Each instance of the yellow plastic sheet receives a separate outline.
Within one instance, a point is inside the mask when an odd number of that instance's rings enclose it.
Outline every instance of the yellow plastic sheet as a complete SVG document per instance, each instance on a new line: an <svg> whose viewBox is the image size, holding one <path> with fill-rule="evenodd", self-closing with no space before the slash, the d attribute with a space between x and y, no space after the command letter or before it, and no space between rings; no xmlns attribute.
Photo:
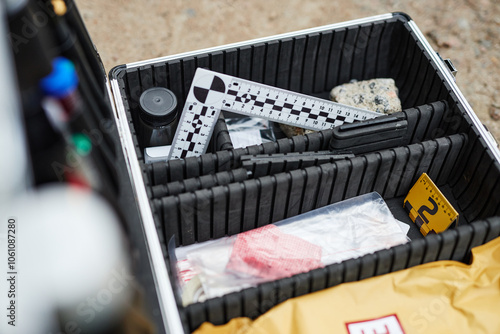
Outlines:
<svg viewBox="0 0 500 334"><path fill-rule="evenodd" d="M247 318L234 319L226 325L217 327L205 322L195 333L200 334L230 334L327 333L371 334L430 333L500 333L500 237L486 244L473 249L473 260L471 265L453 261L441 261L430 263L393 273L356 282L344 284L311 294L286 301L253 321Z"/></svg>

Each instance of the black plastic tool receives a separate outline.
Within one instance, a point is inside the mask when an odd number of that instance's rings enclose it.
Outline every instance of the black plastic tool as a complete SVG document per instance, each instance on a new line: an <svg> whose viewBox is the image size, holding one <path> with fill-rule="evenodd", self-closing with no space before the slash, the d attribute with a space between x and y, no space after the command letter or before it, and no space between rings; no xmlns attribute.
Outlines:
<svg viewBox="0 0 500 334"><path fill-rule="evenodd" d="M441 135L438 126L440 124L444 114L448 107L446 101L440 101L409 109L389 115L365 121L342 125L338 127L334 128L329 148L334 153L340 153L347 152L355 154L359 154L421 142L428 139L433 139Z"/></svg>
<svg viewBox="0 0 500 334"><path fill-rule="evenodd" d="M335 161L342 160L355 157L353 154L333 154L329 151L323 151L309 152L298 152L282 153L255 155L246 155L241 157L241 166L251 172L253 177L259 177L267 175L273 175L277 173L286 172L297 169L320 165L326 163L331 163Z"/></svg>

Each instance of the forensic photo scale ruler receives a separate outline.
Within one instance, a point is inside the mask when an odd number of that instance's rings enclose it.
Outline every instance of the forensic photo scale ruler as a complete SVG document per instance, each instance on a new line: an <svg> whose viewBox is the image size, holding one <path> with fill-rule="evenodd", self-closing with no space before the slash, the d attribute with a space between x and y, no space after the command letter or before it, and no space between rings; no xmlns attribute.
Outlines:
<svg viewBox="0 0 500 334"><path fill-rule="evenodd" d="M318 131L332 128L347 123L375 118L384 115L378 113L317 98L211 71L199 67L196 72L186 100L172 144L168 160L199 156L205 153L216 122L222 110L244 115L262 118L271 121Z"/></svg>

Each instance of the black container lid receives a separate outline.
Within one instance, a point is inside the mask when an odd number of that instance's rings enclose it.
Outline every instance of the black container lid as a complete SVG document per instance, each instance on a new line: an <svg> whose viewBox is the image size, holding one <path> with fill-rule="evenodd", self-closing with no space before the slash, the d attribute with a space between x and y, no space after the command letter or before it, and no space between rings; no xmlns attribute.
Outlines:
<svg viewBox="0 0 500 334"><path fill-rule="evenodd" d="M140 97L140 104L141 108L140 115L143 120L155 126L167 125L173 121L177 115L177 99L173 92L166 88L162 87L153 87L143 92Z"/></svg>

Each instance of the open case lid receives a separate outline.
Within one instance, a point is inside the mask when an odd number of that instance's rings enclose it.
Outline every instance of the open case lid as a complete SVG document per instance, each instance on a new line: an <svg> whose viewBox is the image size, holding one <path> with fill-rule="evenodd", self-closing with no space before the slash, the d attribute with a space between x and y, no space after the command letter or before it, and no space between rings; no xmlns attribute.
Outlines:
<svg viewBox="0 0 500 334"><path fill-rule="evenodd" d="M74 0L63 1L67 5L60 8L52 7L51 2L33 1L7 1L7 15L1 15L11 33L11 44L18 75L18 79L23 111L31 110L33 106L25 103L32 95L33 87L37 86L40 79L50 73L51 69L50 63L53 58L61 55L73 61L79 78L80 92L90 112L94 113L96 118L100 120L98 127L87 129L88 135L96 146L103 142L109 148L103 152L107 165L107 177L111 180L108 184L107 194L122 216L130 245L130 251L133 271L143 303L144 312L153 323L158 333L163 333L165 329L164 314L157 293L157 280L152 262L153 257L150 253L138 206L138 198L130 179L130 164L127 159L126 148L122 146L120 124L112 106L112 101L105 70L98 53L90 37ZM5 85L4 92L7 94L12 85ZM21 144L25 141L21 139L14 144ZM35 20L42 20L44 24L34 25L41 22ZM27 32L33 32L33 35L26 36ZM2 80L7 73L2 72ZM16 93L8 96L15 97ZM7 47L3 51L10 51ZM35 53L37 58L33 59Z"/></svg>

